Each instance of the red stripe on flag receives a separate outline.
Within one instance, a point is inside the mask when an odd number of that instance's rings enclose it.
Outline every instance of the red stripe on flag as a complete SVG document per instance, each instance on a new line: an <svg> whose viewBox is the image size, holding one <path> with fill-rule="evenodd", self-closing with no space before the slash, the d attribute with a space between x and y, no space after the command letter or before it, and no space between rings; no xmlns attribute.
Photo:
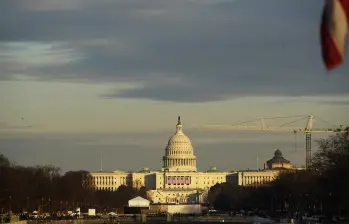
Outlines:
<svg viewBox="0 0 349 224"><path fill-rule="evenodd" d="M339 24L343 24L343 21L340 21L339 18L346 18L347 23L349 16L349 0L327 0L323 10L320 35L321 39L322 55L323 60L328 71L329 70L334 69L343 63L343 51L345 50L343 44L338 45L340 39L346 37L346 34L342 36L337 33L342 27L338 27ZM331 29L333 33L333 28L336 34L338 35L334 36L330 31ZM342 12L344 13L343 17L339 17ZM343 8L340 10L338 10L338 7Z"/></svg>
<svg viewBox="0 0 349 224"><path fill-rule="evenodd" d="M321 35L322 55L327 70L329 70L333 69L343 63L343 59L334 41L332 36L329 32L326 21L326 16L324 11L322 26L321 24Z"/></svg>
<svg viewBox="0 0 349 224"><path fill-rule="evenodd" d="M347 18L349 18L349 0L339 0L339 1L341 4L343 8L343 10L346 14Z"/></svg>

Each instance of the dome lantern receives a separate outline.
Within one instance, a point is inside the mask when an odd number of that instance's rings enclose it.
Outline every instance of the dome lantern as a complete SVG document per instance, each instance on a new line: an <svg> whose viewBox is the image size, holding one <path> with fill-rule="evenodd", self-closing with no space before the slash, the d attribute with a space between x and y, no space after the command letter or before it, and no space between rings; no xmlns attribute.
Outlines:
<svg viewBox="0 0 349 224"><path fill-rule="evenodd" d="M281 157L279 158L283 157L282 154L282 152L278 149L277 149L274 154L275 157Z"/></svg>
<svg viewBox="0 0 349 224"><path fill-rule="evenodd" d="M178 116L178 121L176 127L176 133L183 133L181 121L180 116Z"/></svg>

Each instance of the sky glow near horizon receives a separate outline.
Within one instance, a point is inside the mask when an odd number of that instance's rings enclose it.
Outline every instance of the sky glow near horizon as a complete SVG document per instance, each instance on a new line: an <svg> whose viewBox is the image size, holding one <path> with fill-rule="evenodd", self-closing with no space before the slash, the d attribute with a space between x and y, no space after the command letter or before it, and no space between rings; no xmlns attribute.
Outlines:
<svg viewBox="0 0 349 224"><path fill-rule="evenodd" d="M82 169L91 171L100 169L99 161L102 156L105 170L136 170L145 167L161 169L161 161L168 138L174 133L177 116L181 114L185 133L191 138L197 157L199 170L205 170L214 165L220 170L255 169L258 161L259 168L263 168L263 162L271 157L276 147L280 149L286 158L299 167L304 164L304 136L298 133L296 150L293 133L263 133L232 131L204 131L191 126L206 124L232 124L260 117L271 117L313 114L322 119L315 119L314 127L331 127L321 120L337 125L349 125L349 61L347 57L341 67L327 74L322 63L319 42L319 23L323 1L313 0L218 0L187 1L93 0L5 0L0 2L0 13L3 18L0 23L0 146L0 152L21 165L52 164L61 167L63 171ZM280 125L292 120L267 120L267 125ZM315 134L313 140L329 135ZM304 127L305 120L294 125ZM261 125L255 122L247 125Z"/></svg>

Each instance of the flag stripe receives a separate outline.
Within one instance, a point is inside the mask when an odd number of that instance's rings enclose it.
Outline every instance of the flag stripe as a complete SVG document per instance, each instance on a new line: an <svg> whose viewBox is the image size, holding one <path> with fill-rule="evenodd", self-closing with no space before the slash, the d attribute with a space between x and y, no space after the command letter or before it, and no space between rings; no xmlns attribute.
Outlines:
<svg viewBox="0 0 349 224"><path fill-rule="evenodd" d="M321 30L321 36L322 56L327 69L330 70L338 66L343 63L343 57L344 59L346 41L348 30L349 6L349 0L327 0L325 4L322 17Z"/></svg>
<svg viewBox="0 0 349 224"><path fill-rule="evenodd" d="M327 27L326 22L326 13L324 12L322 25L321 28L321 39L322 51L322 55L325 65L326 66L328 70L330 70L338 66L343 63L343 58L337 47L336 43L335 43L333 38Z"/></svg>
<svg viewBox="0 0 349 224"><path fill-rule="evenodd" d="M348 18L344 8L343 9L343 4L339 3L345 1L349 2L349 0L333 0L333 10L331 16L329 20L329 24L327 24L328 27L336 45L342 56L343 58L344 56L345 46L347 33L348 31Z"/></svg>
<svg viewBox="0 0 349 224"><path fill-rule="evenodd" d="M345 13L347 18L349 18L349 0L339 0L340 5L341 3L342 9L343 9Z"/></svg>

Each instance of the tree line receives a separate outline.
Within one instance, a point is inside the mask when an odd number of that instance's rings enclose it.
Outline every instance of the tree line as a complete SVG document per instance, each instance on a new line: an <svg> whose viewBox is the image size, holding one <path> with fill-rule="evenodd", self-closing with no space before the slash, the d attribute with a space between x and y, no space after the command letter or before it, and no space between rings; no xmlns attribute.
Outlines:
<svg viewBox="0 0 349 224"><path fill-rule="evenodd" d="M253 187L242 187L227 183L217 184L210 189L208 196L209 201L216 209L225 211L240 210L256 210L275 213L279 212L291 214L295 212L303 212L314 213L319 212L331 215L349 214L349 133L338 133L335 135L318 141L318 149L312 160L312 166L311 170L284 172L274 181L265 186ZM16 212L38 210L42 212L52 212L73 210L78 207L82 209L95 208L99 211L110 211L125 206L130 199L137 196L146 197L146 189L143 187L137 190L129 186L120 186L117 191L92 191L90 183L91 175L86 171L69 171L62 175L59 168L52 166L44 166L26 167L13 164L4 156L0 154L0 213L4 213L10 210Z"/></svg>
<svg viewBox="0 0 349 224"><path fill-rule="evenodd" d="M297 212L311 214L317 213L331 216L342 215L349 215L349 136L348 132L341 132L328 138L317 141L318 149L313 156L311 169L307 170L291 171L286 171L281 173L276 180L264 186L256 187L242 187L226 183L216 185L211 188L208 195L209 201L213 204L216 209L228 211L234 210L239 211L242 209L250 211L256 210L271 213L277 212L291 215ZM345 131L349 131L348 127Z"/></svg>
<svg viewBox="0 0 349 224"><path fill-rule="evenodd" d="M117 191L92 191L90 184L91 177L88 171L69 171L61 176L59 167L49 166L45 166L25 167L12 164L6 156L0 155L0 215L9 211L18 212L39 210L39 212L48 212L46 213L61 211L74 211L78 206L83 210L90 208L95 208L99 211L109 211L126 206L128 201L134 197L139 196L146 197L146 192L144 188L138 190L128 186L121 185Z"/></svg>

